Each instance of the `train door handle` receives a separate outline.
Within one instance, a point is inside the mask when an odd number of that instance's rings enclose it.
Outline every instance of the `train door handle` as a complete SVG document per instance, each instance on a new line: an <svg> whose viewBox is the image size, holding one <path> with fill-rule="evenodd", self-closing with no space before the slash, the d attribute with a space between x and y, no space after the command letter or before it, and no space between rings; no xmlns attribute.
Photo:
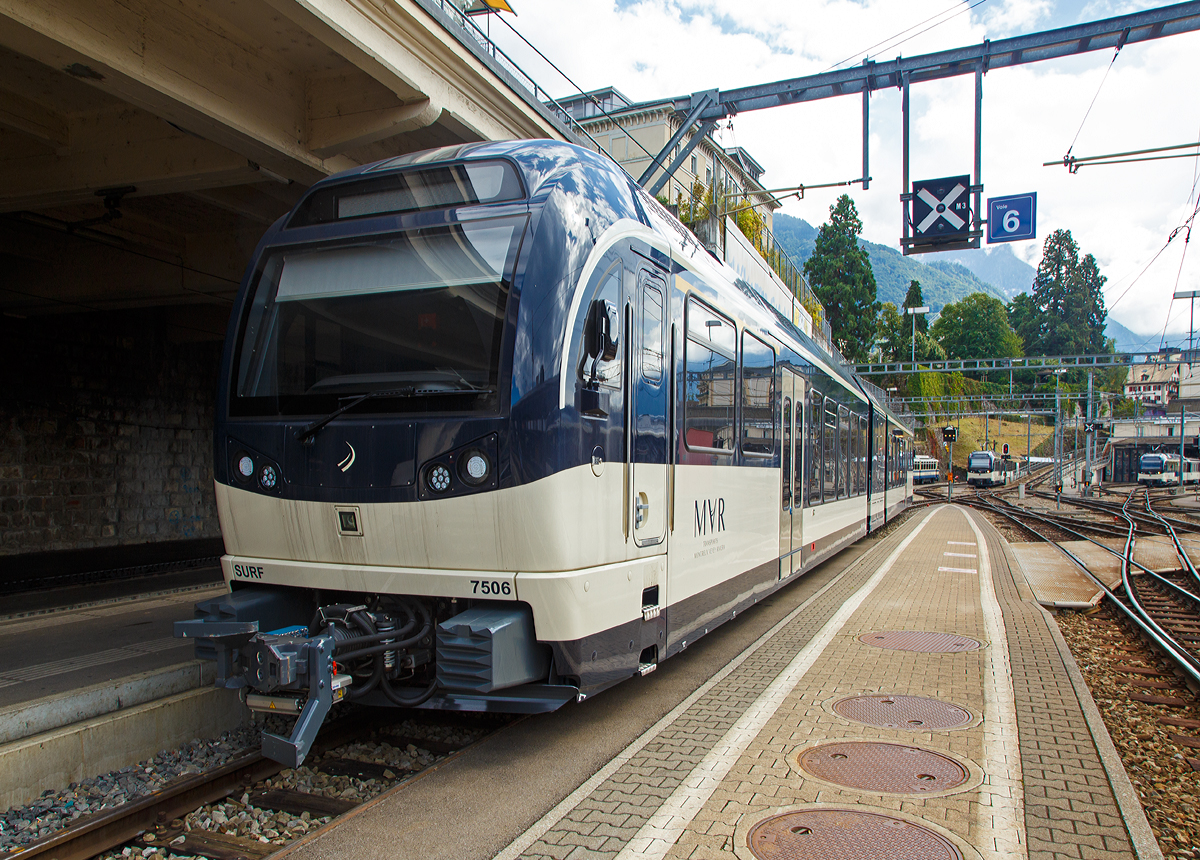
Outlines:
<svg viewBox="0 0 1200 860"><path fill-rule="evenodd" d="M647 495L639 491L635 505L635 528L639 528L645 523L646 515L650 508Z"/></svg>

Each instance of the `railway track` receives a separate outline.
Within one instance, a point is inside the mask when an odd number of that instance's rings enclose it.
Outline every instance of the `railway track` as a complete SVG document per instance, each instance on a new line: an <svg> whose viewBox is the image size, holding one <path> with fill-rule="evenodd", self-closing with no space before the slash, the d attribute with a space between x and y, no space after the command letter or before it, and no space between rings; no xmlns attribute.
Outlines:
<svg viewBox="0 0 1200 860"><path fill-rule="evenodd" d="M1141 488L1132 489L1119 507L1107 502L1097 507L1095 500L1063 499L1070 504L1114 515L1123 526L1089 523L1083 528L1076 517L1034 511L1018 506L994 493L982 493L961 502L1009 520L1037 538L1054 544L1100 588L1113 607L1178 668L1193 689L1200 689L1200 577L1183 547L1175 525L1155 511L1150 496ZM1083 560L1062 545L1057 535L1047 534L1050 530L1071 535L1073 539L1089 541L1121 559L1121 584L1112 589L1096 575ZM1180 563L1178 571L1159 573L1135 560L1136 536L1142 534L1153 532L1171 537ZM1116 550L1086 532L1104 531L1106 536L1123 538L1123 550ZM1131 509L1140 495L1143 510Z"/></svg>
<svg viewBox="0 0 1200 860"><path fill-rule="evenodd" d="M277 839L233 834L220 826L229 820L223 813L200 816L192 814L216 802L295 816L307 823L297 836L308 830L308 823L339 817L362 804L333 794L281 787L276 783L286 768L255 751L239 756L212 770L175 779L156 791L122 805L77 818L61 830L2 856L7 858L70 860L87 860L129 844L136 856L144 856L149 848L220 860L260 860L284 846ZM490 717L439 715L436 723L417 723L409 735L393 729L399 718L395 713L382 717L360 709L328 724L315 743L305 767L327 777L346 777L374 782L376 789L367 800L409 781L449 760L511 722ZM353 746L372 739L411 751L425 750L434 761L406 768L353 758ZM468 727L459 736L471 736L464 742L447 742L420 736L422 727L457 723ZM213 822L209 828L193 826L193 820Z"/></svg>

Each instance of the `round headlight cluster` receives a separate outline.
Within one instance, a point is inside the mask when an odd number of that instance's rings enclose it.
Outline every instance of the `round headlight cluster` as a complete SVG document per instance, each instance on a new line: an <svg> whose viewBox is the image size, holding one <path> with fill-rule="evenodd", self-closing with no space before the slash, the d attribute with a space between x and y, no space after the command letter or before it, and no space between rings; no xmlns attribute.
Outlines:
<svg viewBox="0 0 1200 860"><path fill-rule="evenodd" d="M459 462L460 476L464 482L472 486L480 486L490 478L491 466L489 459L483 451L477 449L473 449L464 453Z"/></svg>
<svg viewBox="0 0 1200 860"><path fill-rule="evenodd" d="M269 464L262 467L259 472L259 482L263 489L272 490L278 485L278 474L274 466Z"/></svg>
<svg viewBox="0 0 1200 860"><path fill-rule="evenodd" d="M242 454L237 460L236 467L237 473L242 479L247 480L252 477L255 471L255 465L253 459L247 454Z"/></svg>
<svg viewBox="0 0 1200 860"><path fill-rule="evenodd" d="M444 492L450 487L451 481L451 475L449 469L444 465L440 464L436 464L427 472L427 482L430 489L439 493Z"/></svg>

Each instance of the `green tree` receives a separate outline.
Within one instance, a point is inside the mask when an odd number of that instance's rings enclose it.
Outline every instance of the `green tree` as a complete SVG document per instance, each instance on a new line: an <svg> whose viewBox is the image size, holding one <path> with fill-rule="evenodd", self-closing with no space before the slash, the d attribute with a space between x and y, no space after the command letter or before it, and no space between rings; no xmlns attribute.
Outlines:
<svg viewBox="0 0 1200 860"><path fill-rule="evenodd" d="M863 226L852 200L848 195L842 195L830 209L830 220L820 227L813 252L804 265L804 272L826 311L834 341L847 359L854 362L865 361L875 333L875 325L880 306L876 299L877 289L867 251L857 243Z"/></svg>
<svg viewBox="0 0 1200 860"><path fill-rule="evenodd" d="M911 317L902 316L898 308L891 302L887 302L882 305L876 324L875 349L882 361L889 362L909 361L912 357L914 344ZM941 360L946 358L946 353L934 338L922 330L922 326L918 323L915 342L915 352L917 361Z"/></svg>
<svg viewBox="0 0 1200 860"><path fill-rule="evenodd" d="M919 280L911 280L910 285L905 297L903 307L906 308L925 307L922 294ZM916 328L919 333L926 333L928 330L928 324L925 313L917 316Z"/></svg>
<svg viewBox="0 0 1200 860"><path fill-rule="evenodd" d="M1095 258L1089 253L1080 259L1078 246L1068 230L1059 229L1046 239L1030 298L1016 297L1010 307L1013 324L1024 342L1026 353L1033 355L1103 354L1107 347L1104 331L1107 314L1102 291L1106 278L1100 274Z"/></svg>
<svg viewBox="0 0 1200 860"><path fill-rule="evenodd" d="M1005 305L998 299L979 292L969 295L958 302L946 305L930 330L945 350L948 357L957 359L999 357L1018 357L1023 355L1021 340L1011 327Z"/></svg>
<svg viewBox="0 0 1200 860"><path fill-rule="evenodd" d="M1022 340L1024 351L1026 355L1034 354L1035 347L1043 337L1044 323L1043 314L1039 310L1033 296L1028 293L1021 293L1014 297L1007 307L1009 322L1012 328Z"/></svg>

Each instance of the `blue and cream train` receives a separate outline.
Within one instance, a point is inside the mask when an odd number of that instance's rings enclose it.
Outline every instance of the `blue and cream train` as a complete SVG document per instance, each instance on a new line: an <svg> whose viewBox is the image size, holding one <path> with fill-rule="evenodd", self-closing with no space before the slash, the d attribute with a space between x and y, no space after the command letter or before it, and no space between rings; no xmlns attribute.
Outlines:
<svg viewBox="0 0 1200 860"><path fill-rule="evenodd" d="M317 184L261 241L240 290L227 337L215 433L215 493L227 552L222 561L229 594L197 605L196 620L178 624L177 634L197 638L198 654L218 660L218 685L241 690L251 709L299 716L288 737L264 732L264 751L282 762L299 763L330 706L340 700L441 709L537 712L582 699L656 665L893 516L911 501L911 432L791 320L709 251L614 164L583 148L545 141L472 144L405 156L339 174Z"/></svg>

